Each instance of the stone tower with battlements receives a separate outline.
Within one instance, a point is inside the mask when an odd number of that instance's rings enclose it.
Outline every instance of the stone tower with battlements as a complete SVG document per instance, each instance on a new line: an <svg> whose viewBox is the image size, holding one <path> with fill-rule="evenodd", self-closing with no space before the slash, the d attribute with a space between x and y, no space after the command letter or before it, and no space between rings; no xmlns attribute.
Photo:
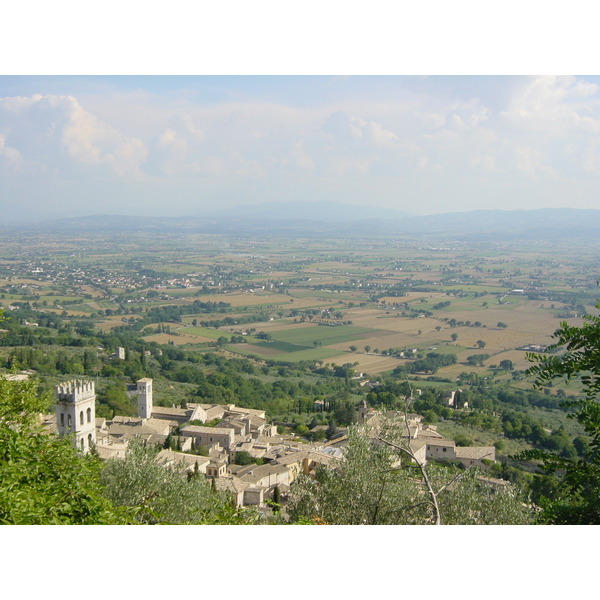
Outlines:
<svg viewBox="0 0 600 600"><path fill-rule="evenodd" d="M96 442L95 423L95 389L93 381L77 381L73 380L55 386L56 410L56 420L59 436L73 435L73 443L76 449L87 453Z"/></svg>
<svg viewBox="0 0 600 600"><path fill-rule="evenodd" d="M153 407L152 378L144 378L137 381L137 413L138 417L145 419L151 418Z"/></svg>

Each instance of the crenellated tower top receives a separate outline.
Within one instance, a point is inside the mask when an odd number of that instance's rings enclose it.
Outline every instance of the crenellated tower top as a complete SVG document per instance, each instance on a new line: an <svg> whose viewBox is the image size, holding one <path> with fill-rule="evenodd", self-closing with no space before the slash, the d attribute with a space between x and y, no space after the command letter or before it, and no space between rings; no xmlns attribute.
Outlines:
<svg viewBox="0 0 600 600"><path fill-rule="evenodd" d="M95 387L93 381L72 380L55 386L55 397L58 401L77 402L90 399L95 396Z"/></svg>

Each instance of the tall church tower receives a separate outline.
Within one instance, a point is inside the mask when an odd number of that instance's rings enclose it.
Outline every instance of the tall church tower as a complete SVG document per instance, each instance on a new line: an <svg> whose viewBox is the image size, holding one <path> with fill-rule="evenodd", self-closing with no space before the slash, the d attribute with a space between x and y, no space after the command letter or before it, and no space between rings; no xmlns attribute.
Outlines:
<svg viewBox="0 0 600 600"><path fill-rule="evenodd" d="M56 410L56 420L58 432L61 437L74 434L73 443L76 449L87 453L96 442L95 419L95 389L93 381L70 381L55 386Z"/></svg>
<svg viewBox="0 0 600 600"><path fill-rule="evenodd" d="M363 398L359 404L358 411L358 423L359 425L363 425L365 423L368 410L367 404L365 399Z"/></svg>
<svg viewBox="0 0 600 600"><path fill-rule="evenodd" d="M137 381L137 413L138 417L145 419L151 418L153 408L152 379L150 378L144 378Z"/></svg>

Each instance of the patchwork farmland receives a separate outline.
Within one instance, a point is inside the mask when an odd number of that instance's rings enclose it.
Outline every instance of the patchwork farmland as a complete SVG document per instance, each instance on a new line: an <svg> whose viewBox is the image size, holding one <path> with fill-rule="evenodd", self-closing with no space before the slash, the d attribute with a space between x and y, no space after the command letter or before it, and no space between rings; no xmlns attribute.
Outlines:
<svg viewBox="0 0 600 600"><path fill-rule="evenodd" d="M387 372L432 353L454 355L457 363L439 368L438 375L453 378L465 370L492 375L500 362L509 361L517 371L528 368L525 348L544 348L552 343L552 334L562 320L577 326L585 313L595 313L597 260L594 248L534 244L450 243L429 246L407 239L348 240L270 239L224 240L222 236L198 235L153 237L147 234L133 234L118 242L83 238L63 247L49 234L28 242L29 262L20 258L15 241L6 240L0 270L0 304L8 311L27 303L35 310L106 332L130 328L139 331L146 343L166 344L197 351L212 351L281 362L317 361L333 365L350 364L358 371L374 374Z"/></svg>

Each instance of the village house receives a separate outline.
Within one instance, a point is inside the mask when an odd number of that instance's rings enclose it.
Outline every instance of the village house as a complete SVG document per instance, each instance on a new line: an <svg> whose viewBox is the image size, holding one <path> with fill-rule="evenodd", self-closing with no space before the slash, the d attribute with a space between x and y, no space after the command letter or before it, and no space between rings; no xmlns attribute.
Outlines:
<svg viewBox="0 0 600 600"><path fill-rule="evenodd" d="M409 414L403 419L401 436L407 443L414 456L422 465L431 460L448 461L457 461L466 467L476 466L485 469L490 462L494 463L496 459L494 446L473 447L465 447L457 446L454 441L445 439L437 430L436 426L422 424L420 415ZM358 423L364 427L370 439L376 444L386 415L368 408L364 398L359 405ZM397 417L398 413L393 413L386 416Z"/></svg>

